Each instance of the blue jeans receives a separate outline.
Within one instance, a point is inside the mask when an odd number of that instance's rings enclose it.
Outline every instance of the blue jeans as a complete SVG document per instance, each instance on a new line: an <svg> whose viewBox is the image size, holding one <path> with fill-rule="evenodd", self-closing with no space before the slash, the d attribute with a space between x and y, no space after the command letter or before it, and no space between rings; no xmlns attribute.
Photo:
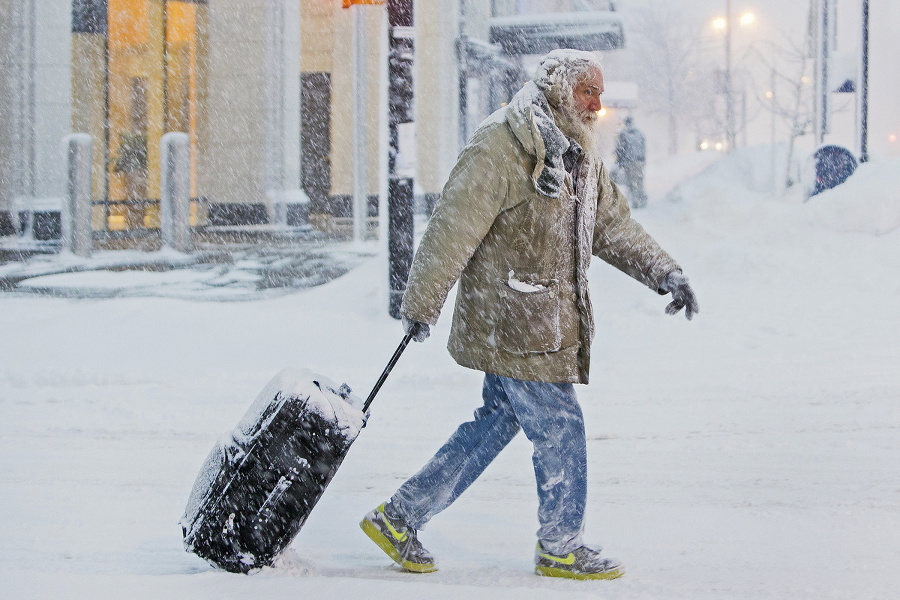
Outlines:
<svg viewBox="0 0 900 600"><path fill-rule="evenodd" d="M521 428L534 446L533 461L539 500L538 518L540 525L538 536L545 550L558 555L565 554L581 546L586 499L586 452L584 419L572 384L561 384L527 381L486 374L483 389L484 405L475 411L475 420L462 424L430 461L416 474L402 485L391 499L393 507L410 528L420 529L435 515L451 504L485 469Z"/></svg>

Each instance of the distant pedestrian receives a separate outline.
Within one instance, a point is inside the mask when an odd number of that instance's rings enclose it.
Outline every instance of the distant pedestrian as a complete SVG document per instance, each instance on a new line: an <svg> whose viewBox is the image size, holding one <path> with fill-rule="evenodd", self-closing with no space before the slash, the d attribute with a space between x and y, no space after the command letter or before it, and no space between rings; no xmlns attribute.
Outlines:
<svg viewBox="0 0 900 600"><path fill-rule="evenodd" d="M696 298L679 266L631 216L627 200L612 181L597 152L597 122L604 85L601 67L594 53L557 49L542 58L534 79L478 128L452 171L415 256L401 307L404 329L418 341L426 340L453 285L459 281L448 351L460 365L484 372L483 403L472 422L463 423L431 460L384 503L367 514L360 524L366 534L400 566L415 573L436 571L433 557L418 540L418 530L455 500L474 481L521 429L534 446L533 460L539 504L535 570L540 575L581 579L615 579L625 572L621 564L582 540L586 507L587 465L584 421L573 383L587 383L594 324L586 274L593 254L661 294L671 293L674 298L665 311L673 315L684 307L689 320L698 309ZM406 425L397 423L399 436Z"/></svg>
<svg viewBox="0 0 900 600"><path fill-rule="evenodd" d="M634 124L631 116L625 118L624 125L618 136L615 152L616 162L625 175L625 181L630 193L629 197L634 208L641 208L646 206L647 198L644 186L644 170L646 162L646 148L645 139L642 133Z"/></svg>

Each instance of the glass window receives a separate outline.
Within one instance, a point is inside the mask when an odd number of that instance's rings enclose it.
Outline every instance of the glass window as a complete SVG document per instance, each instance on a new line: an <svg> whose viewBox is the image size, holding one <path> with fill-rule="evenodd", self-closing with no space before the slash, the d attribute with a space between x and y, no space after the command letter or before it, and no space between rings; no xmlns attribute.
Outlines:
<svg viewBox="0 0 900 600"><path fill-rule="evenodd" d="M196 143L198 64L197 24L199 3L168 0L108 0L108 89L107 96L109 159L108 170L109 180L107 228L113 230L159 227L160 140L167 131L181 131L190 134L192 147L191 194L196 198Z"/></svg>

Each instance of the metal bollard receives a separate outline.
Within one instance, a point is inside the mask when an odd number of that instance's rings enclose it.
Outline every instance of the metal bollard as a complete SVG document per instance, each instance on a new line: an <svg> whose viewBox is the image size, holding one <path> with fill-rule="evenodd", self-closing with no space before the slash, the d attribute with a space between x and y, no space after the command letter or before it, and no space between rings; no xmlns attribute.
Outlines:
<svg viewBox="0 0 900 600"><path fill-rule="evenodd" d="M67 135L63 140L67 163L67 192L61 213L61 241L62 249L81 257L90 257L92 249L91 202L91 158L92 140L89 134L81 133Z"/></svg>
<svg viewBox="0 0 900 600"><path fill-rule="evenodd" d="M187 253L191 251L190 206L190 140L188 134L180 132L170 132L161 137L161 185L160 212L161 232L163 246L172 248L180 252Z"/></svg>

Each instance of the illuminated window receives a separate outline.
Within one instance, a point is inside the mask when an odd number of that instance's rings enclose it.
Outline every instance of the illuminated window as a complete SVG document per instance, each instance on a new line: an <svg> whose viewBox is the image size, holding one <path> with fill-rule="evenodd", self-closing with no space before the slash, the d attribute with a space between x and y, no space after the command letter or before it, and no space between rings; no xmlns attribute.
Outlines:
<svg viewBox="0 0 900 600"><path fill-rule="evenodd" d="M191 196L196 198L196 148L198 68L198 22L205 3L169 0L108 0L108 91L107 100L108 122L109 185L108 198L110 203L106 226L112 230L159 226L158 206L160 174L160 139L168 131L184 131L191 137Z"/></svg>

